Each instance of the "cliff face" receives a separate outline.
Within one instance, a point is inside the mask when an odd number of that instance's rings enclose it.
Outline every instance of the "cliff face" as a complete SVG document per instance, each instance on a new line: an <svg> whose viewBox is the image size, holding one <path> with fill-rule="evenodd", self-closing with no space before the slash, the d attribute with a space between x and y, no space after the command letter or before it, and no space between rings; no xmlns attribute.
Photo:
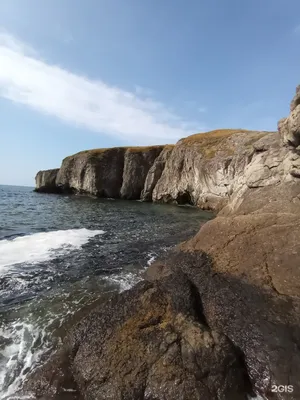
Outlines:
<svg viewBox="0 0 300 400"><path fill-rule="evenodd" d="M286 118L281 119L278 124L279 131L281 132L282 138L284 143L290 146L296 147L300 145L300 86L298 86L296 90L296 94L293 99L291 103L290 110L290 115Z"/></svg>
<svg viewBox="0 0 300 400"><path fill-rule="evenodd" d="M89 194L101 197L105 197L131 199L140 199L140 198L148 172L165 146L149 146L147 147L125 147L84 151L65 158L62 163L60 169L57 169L55 174L52 173L50 178L49 171L40 171L36 177L36 190L45 192L76 193Z"/></svg>
<svg viewBox="0 0 300 400"><path fill-rule="evenodd" d="M202 134L194 135L181 140L176 144L166 162L161 176L153 190L152 199L156 201L183 203L189 203L203 208L214 209L219 209L226 204L232 193L235 183L243 173L246 166L251 160L253 149L253 143L268 133L266 132L250 132L239 130L220 130Z"/></svg>
<svg viewBox="0 0 300 400"><path fill-rule="evenodd" d="M202 134L194 135L181 140L175 145L103 149L84 151L64 159L57 175L55 184L60 192L74 192L91 194L101 197L110 197L130 199L141 199L146 201L171 202L180 204L189 203L204 208L218 210L226 204L234 193L240 190L242 186L269 185L268 177L272 175L270 164L274 159L283 160L286 152L280 145L279 133L274 133L237 130L220 130ZM41 180L37 179L36 185L38 191L40 187ZM270 160L260 154L264 152L269 155ZM53 181L48 189L53 192ZM47 191L47 185L43 185L43 191ZM269 153L272 147L273 153Z"/></svg>
<svg viewBox="0 0 300 400"><path fill-rule="evenodd" d="M58 172L49 175L49 171L40 171L36 178L36 190L46 192L69 192L90 194L100 197L108 197L160 202L195 205L205 209L220 210L228 204L230 209L236 209L247 190L281 183L300 176L300 164L298 155L290 151L290 147L297 146L298 131L295 122L295 113L300 113L300 104L291 113L289 117L279 122L280 133L238 130L222 130L193 135L179 141L176 145L99 149L80 152L64 159Z"/></svg>
<svg viewBox="0 0 300 400"><path fill-rule="evenodd" d="M58 189L56 185L56 179L59 169L52 169L48 170L40 171L36 174L35 181L36 179L36 191L39 192L57 193Z"/></svg>
<svg viewBox="0 0 300 400"><path fill-rule="evenodd" d="M278 129L281 135L283 143L291 149L293 150L293 155L291 159L291 175L297 178L300 178L300 161L299 157L300 135L300 86L298 86L296 90L296 94L291 103L291 110L290 115L286 118L281 119L278 124Z"/></svg>
<svg viewBox="0 0 300 400"><path fill-rule="evenodd" d="M155 187L162 174L165 167L166 162L171 155L174 147L174 145L166 145L163 149L160 154L155 160L153 164L149 170L145 180L144 186L143 190L141 194L141 199L145 201L152 201L152 194Z"/></svg>
<svg viewBox="0 0 300 400"><path fill-rule="evenodd" d="M123 174L123 180L122 187L120 193L121 197L125 199L140 199L142 190L143 190L145 181L148 173L153 164L163 149L163 146L154 146L145 148L139 147L128 148L125 153L124 165Z"/></svg>
<svg viewBox="0 0 300 400"><path fill-rule="evenodd" d="M103 149L81 152L64 159L56 180L56 185L60 188L62 192L73 192L90 194L101 197L119 197L120 191L122 185L124 161L125 148L114 148L110 149Z"/></svg>

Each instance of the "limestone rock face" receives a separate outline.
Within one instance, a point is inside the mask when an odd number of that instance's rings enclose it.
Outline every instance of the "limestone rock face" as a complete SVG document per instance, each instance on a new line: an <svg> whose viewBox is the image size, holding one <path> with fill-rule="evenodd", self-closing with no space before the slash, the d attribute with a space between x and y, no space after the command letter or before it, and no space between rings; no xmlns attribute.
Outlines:
<svg viewBox="0 0 300 400"><path fill-rule="evenodd" d="M113 148L109 149L102 149L91 151L85 151L66 158L63 161L56 180L56 185L64 192L86 193L101 197L119 197L122 184L125 148Z"/></svg>
<svg viewBox="0 0 300 400"><path fill-rule="evenodd" d="M140 199L141 195L148 172L165 146L149 146L147 147L119 147L107 149L98 149L80 152L64 159L55 179L51 183L49 187L50 192L74 193L89 194L100 197L106 197L130 199ZM37 185L40 185L41 177L47 175L49 171L39 171ZM43 187L43 191L48 192L47 182Z"/></svg>
<svg viewBox="0 0 300 400"><path fill-rule="evenodd" d="M26 390L33 391L37 395L51 395L53 399L60 399L64 389L71 388L78 398L89 400L150 400L154 399L175 400L219 400L246 400L250 389L246 371L240 352L226 336L209 328L201 311L201 303L192 283L179 270L178 273L164 279L158 283L143 282L130 291L117 296L93 311L75 327L67 337L63 347L46 365L34 373L26 385Z"/></svg>
<svg viewBox="0 0 300 400"><path fill-rule="evenodd" d="M228 200L227 206L222 209L221 213L236 213L243 202L249 198L247 193L254 195L255 189L273 187L279 187L288 182L293 183L295 180L291 173L293 166L293 162L294 154L286 147L282 145L279 133L270 133L265 136L253 144L253 148L249 162L245 166L243 173L236 177L232 182L232 188L231 195ZM268 199L263 195L261 200L266 206Z"/></svg>
<svg viewBox="0 0 300 400"><path fill-rule="evenodd" d="M235 130L219 130L190 136L181 140L175 145L102 149L85 151L66 158L57 174L56 185L59 191L66 191L91 194L101 197L110 197L182 204L188 203L205 209L220 210L226 206L234 212L239 206L246 192L250 189L272 186L299 179L300 175L300 119L299 88L292 103L289 117L278 121L279 132L274 132ZM55 191L51 182L49 191ZM47 185L42 190L47 192ZM43 176L41 170L38 176Z"/></svg>
<svg viewBox="0 0 300 400"><path fill-rule="evenodd" d="M298 86L296 90L296 94L291 103L290 110L291 110L290 115L286 118L281 119L278 123L278 129L282 137L283 143L290 146L295 147L295 148L300 145L300 86Z"/></svg>
<svg viewBox="0 0 300 400"><path fill-rule="evenodd" d="M154 201L185 203L193 204L205 209L205 208L217 210L221 209L228 201L234 189L235 184L243 174L246 167L251 161L254 151L253 144L261 138L267 135L267 132L256 132L237 130L221 130L197 135L191 136L178 142L167 159L161 176L154 188L152 197Z"/></svg>
<svg viewBox="0 0 300 400"><path fill-rule="evenodd" d="M300 85L298 85L296 89L296 93L292 101L291 100L290 111L293 112L300 103Z"/></svg>
<svg viewBox="0 0 300 400"><path fill-rule="evenodd" d="M156 159L163 150L163 146L153 146L148 148L138 147L128 148L125 153L124 164L123 177L123 181L120 193L121 197L125 199L140 199L142 190L143 190L146 177L150 169L153 165Z"/></svg>
<svg viewBox="0 0 300 400"><path fill-rule="evenodd" d="M58 191L56 185L56 179L59 169L49 169L51 170L47 170L39 171L36 175L35 179L36 183L36 186L35 191L40 192L45 192L52 193L50 192L57 193Z"/></svg>
<svg viewBox="0 0 300 400"><path fill-rule="evenodd" d="M57 191L66 192L84 193L102 197L109 197L129 199L141 199L145 201L166 202L181 204L187 203L198 206L204 209L210 209L218 211L228 204L235 209L246 191L250 188L255 188L278 184L296 178L300 175L300 160L296 149L292 152L288 146L282 146L281 137L284 134L263 132L235 130L221 130L195 135L180 140L176 145L123 148L101 149L81 152L64 159L57 175L56 181ZM53 182L48 191L54 191ZM42 189L47 192L47 185Z"/></svg>
<svg viewBox="0 0 300 400"><path fill-rule="evenodd" d="M161 176L165 167L166 162L169 158L173 150L174 146L172 145L168 145L163 148L160 154L156 159L150 169L145 180L144 186L143 190L141 194L141 199L145 201L152 201L152 196L153 190Z"/></svg>

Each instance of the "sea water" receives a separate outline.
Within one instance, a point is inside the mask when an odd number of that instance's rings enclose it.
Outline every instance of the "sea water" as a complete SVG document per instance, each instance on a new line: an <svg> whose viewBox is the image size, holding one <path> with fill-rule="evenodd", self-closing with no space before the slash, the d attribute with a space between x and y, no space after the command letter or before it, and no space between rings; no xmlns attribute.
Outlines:
<svg viewBox="0 0 300 400"><path fill-rule="evenodd" d="M100 199L84 196L64 196L34 193L32 188L9 186L0 186L0 399L14 399L13 394L19 389L27 375L52 353L54 348L60 344L60 331L66 322L76 312L108 293L127 290L142 278L142 273L148 265L173 246L195 234L202 223L210 219L212 215L194 208L107 199Z"/></svg>

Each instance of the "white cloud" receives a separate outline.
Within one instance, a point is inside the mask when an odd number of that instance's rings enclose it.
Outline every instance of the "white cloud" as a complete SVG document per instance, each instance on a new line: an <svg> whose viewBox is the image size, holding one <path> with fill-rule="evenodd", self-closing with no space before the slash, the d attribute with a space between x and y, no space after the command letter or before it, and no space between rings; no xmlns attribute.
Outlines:
<svg viewBox="0 0 300 400"><path fill-rule="evenodd" d="M179 117L170 111L162 104L148 97L146 98L136 92L130 92L108 85L102 81L95 81L68 71L59 66L51 65L42 60L30 47L6 33L0 33L0 96L17 103L23 104L38 111L54 116L70 124L84 127L89 130L101 134L116 136L124 140L136 143L158 143L174 141L196 131L200 131L202 127L182 121Z"/></svg>
<svg viewBox="0 0 300 400"><path fill-rule="evenodd" d="M0 34L0 49L5 48L9 49L17 53L21 53L25 54L25 53L29 56L37 56L37 54L35 50L29 45L25 43L10 35L7 31L1 29Z"/></svg>
<svg viewBox="0 0 300 400"><path fill-rule="evenodd" d="M198 110L199 113L206 113L207 112L207 108L203 107L199 107Z"/></svg>

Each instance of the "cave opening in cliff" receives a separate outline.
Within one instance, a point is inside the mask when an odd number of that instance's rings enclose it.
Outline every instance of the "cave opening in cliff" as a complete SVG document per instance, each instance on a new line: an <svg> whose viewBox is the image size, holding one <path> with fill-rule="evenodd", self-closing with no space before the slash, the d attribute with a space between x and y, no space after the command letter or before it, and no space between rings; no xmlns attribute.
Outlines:
<svg viewBox="0 0 300 400"><path fill-rule="evenodd" d="M188 204L189 205L193 205L192 199L190 193L187 191L183 191L185 192L179 192L176 199L177 204L182 205Z"/></svg>

